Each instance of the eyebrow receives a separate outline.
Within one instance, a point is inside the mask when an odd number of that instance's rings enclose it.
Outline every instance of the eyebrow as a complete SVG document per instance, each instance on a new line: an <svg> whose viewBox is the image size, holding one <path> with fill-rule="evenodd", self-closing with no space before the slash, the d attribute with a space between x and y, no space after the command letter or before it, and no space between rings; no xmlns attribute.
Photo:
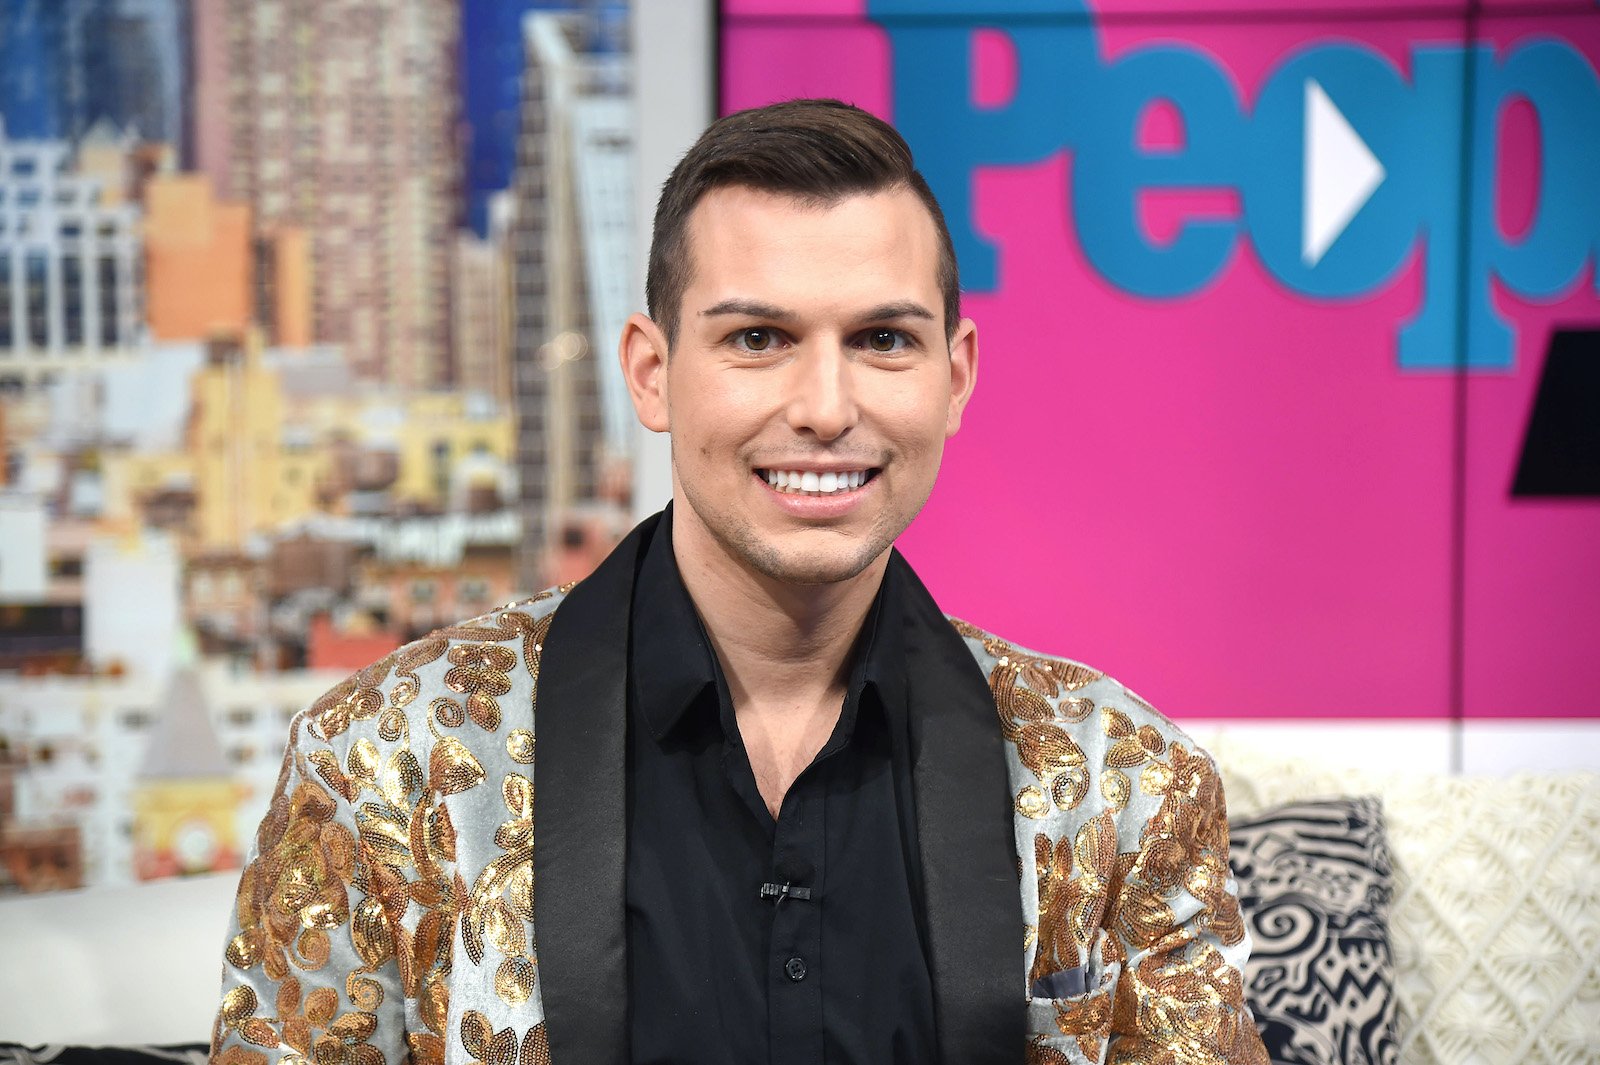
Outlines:
<svg viewBox="0 0 1600 1065"><path fill-rule="evenodd" d="M909 300L888 303L872 308L862 316L862 321L880 321L912 318L932 321L938 318L932 311L918 303Z"/></svg>
<svg viewBox="0 0 1600 1065"><path fill-rule="evenodd" d="M793 313L774 305L752 300L734 298L723 300L699 312L704 317L727 316L740 316L776 320L791 320L795 317Z"/></svg>
<svg viewBox="0 0 1600 1065"><path fill-rule="evenodd" d="M733 298L723 300L699 312L704 317L727 316L739 316L780 321L792 320L796 317L794 313L778 306L755 300ZM857 318L861 323L905 319L936 320L937 316L927 308L913 300L889 302L873 307Z"/></svg>

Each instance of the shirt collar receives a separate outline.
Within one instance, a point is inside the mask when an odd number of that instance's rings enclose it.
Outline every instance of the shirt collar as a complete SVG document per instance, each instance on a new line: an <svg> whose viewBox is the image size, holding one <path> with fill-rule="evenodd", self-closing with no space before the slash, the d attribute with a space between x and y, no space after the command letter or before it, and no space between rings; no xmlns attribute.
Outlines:
<svg viewBox="0 0 1600 1065"><path fill-rule="evenodd" d="M672 508L669 503L641 559L633 591L629 690L634 702L653 738L664 741L708 692L713 698L706 703L715 715L717 690L725 685L702 622L683 583L672 545ZM902 725L905 717L902 595L904 581L896 578L896 565L890 564L865 621L848 681L846 711L853 716L863 691L872 687L892 724Z"/></svg>

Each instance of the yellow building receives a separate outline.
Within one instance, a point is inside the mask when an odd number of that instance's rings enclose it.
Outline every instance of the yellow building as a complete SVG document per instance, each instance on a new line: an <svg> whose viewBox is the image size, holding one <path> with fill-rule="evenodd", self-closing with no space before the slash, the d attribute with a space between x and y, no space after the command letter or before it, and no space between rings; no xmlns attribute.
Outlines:
<svg viewBox="0 0 1600 1065"><path fill-rule="evenodd" d="M101 457L107 519L161 523L180 535L186 554L239 552L250 538L321 514L350 514L350 492L362 491L384 497L398 513L484 512L510 505L515 433L510 412L480 394L369 392L369 387L348 382L321 387L331 359L326 351L264 353L258 330L217 336L209 342L204 363L191 377L191 408L182 450L161 452L107 452Z"/></svg>
<svg viewBox="0 0 1600 1065"><path fill-rule="evenodd" d="M252 330L243 337L216 337L209 343L205 365L193 377L193 407L188 434L188 451L193 460L198 543L204 550L239 550L252 534L304 519L318 511L317 484L327 457L306 441L296 444L286 439L285 400L278 373L262 364L260 335Z"/></svg>
<svg viewBox="0 0 1600 1065"><path fill-rule="evenodd" d="M107 518L114 520L144 517L152 499L162 493L185 492L192 495L192 511L180 534L187 552L231 552L240 550L249 537L307 517L319 511L318 490L331 456L303 434L286 433L286 403L278 371L263 364L260 334L253 330L242 334L218 335L209 342L204 364L191 378L191 410L182 452L110 453L103 458Z"/></svg>
<svg viewBox="0 0 1600 1065"><path fill-rule="evenodd" d="M183 452L155 451L107 451L100 452L99 459L104 495L103 516L107 523L117 528L132 528L142 523L142 511L147 500L159 493L193 491L195 466L192 456ZM173 529L186 544L194 540L194 528Z"/></svg>
<svg viewBox="0 0 1600 1065"><path fill-rule="evenodd" d="M431 510L463 509L463 494L488 483L496 467L504 468L514 461L514 429L509 412L504 407L494 408L459 393L416 394L404 400L405 426L398 438L399 474L391 493L399 502L416 504Z"/></svg>
<svg viewBox="0 0 1600 1065"><path fill-rule="evenodd" d="M238 807L247 789L232 775L205 707L199 681L192 669L183 668L174 677L160 708L161 715L149 742L145 760L139 771L133 794L135 871L141 880L239 867L242 850L237 832Z"/></svg>
<svg viewBox="0 0 1600 1065"><path fill-rule="evenodd" d="M427 512L473 509L468 503L475 493L491 488L505 495L510 487L499 482L514 463L514 427L510 411L481 395L453 392L400 393L345 389L300 396L291 402L286 419L301 434L316 441L317 454L325 458L333 453L335 440L361 453L392 453L395 471L382 490L400 509Z"/></svg>

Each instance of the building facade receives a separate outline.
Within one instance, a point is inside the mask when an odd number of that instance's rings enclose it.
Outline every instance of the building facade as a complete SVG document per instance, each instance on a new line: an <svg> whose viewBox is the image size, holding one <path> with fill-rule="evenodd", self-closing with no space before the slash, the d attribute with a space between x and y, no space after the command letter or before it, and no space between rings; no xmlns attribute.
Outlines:
<svg viewBox="0 0 1600 1065"><path fill-rule="evenodd" d="M455 80L459 9L446 0L194 0L197 165L212 177L220 196L249 203L262 230L288 225L304 230L310 245L312 340L341 345L359 376L408 388L437 387L451 382L451 246L460 211Z"/></svg>
<svg viewBox="0 0 1600 1065"><path fill-rule="evenodd" d="M103 181L75 173L69 144L61 141L13 141L0 126L0 391L13 391L74 368L97 365L112 357L129 353L144 334L144 269L140 211L130 204L107 205Z"/></svg>

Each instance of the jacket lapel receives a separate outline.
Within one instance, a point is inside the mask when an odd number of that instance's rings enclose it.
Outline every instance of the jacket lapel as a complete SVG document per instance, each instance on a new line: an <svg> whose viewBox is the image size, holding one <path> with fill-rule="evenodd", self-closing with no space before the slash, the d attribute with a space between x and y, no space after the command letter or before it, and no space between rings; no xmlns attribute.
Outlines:
<svg viewBox="0 0 1600 1065"><path fill-rule="evenodd" d="M560 1065L620 1065L628 1060L625 883L626 809L626 679L631 592L639 556L659 520L652 518L637 528L589 578L572 589L557 611L541 655L536 718L534 896L539 984L552 1060ZM1025 1041L1020 901L1004 747L987 683L966 647L898 551L893 559L908 592L906 659L914 789L938 1037L943 1061L965 1065L1018 1063Z"/></svg>
<svg viewBox="0 0 1600 1065"><path fill-rule="evenodd" d="M626 684L630 605L637 560L658 519L642 523L590 576L571 590L556 612L543 649L536 696L534 898L539 984L552 1060L559 1065L619 1065L628 1059L626 935L624 892L626 829Z"/></svg>
<svg viewBox="0 0 1600 1065"><path fill-rule="evenodd" d="M1023 930L1007 764L992 693L972 655L899 552L892 558L906 589L906 660L912 755L912 775L924 885L926 923L941 1059L963 1065L996 1065L1019 1062L1025 1045Z"/></svg>

